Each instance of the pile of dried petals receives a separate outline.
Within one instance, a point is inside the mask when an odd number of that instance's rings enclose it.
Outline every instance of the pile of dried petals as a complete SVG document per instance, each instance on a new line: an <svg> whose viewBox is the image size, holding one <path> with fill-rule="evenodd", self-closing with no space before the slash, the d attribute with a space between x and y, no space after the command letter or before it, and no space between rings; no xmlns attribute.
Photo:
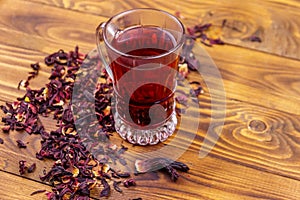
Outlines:
<svg viewBox="0 0 300 200"><path fill-rule="evenodd" d="M225 43L219 38L210 38L207 33L209 29L210 29L212 25L211 23L207 23L207 24L200 25L196 25L193 27L187 28L187 30L191 38L195 39L199 38L201 42L202 43L207 46L211 46L216 44L219 45L224 45Z"/></svg>
<svg viewBox="0 0 300 200"><path fill-rule="evenodd" d="M47 192L46 194L49 200L71 199L78 200L88 200L90 196L90 191L96 186L101 185L105 188L100 192L100 197L109 196L111 191L108 181L113 182L113 188L118 192L123 192L119 185L121 182L115 179L125 179L123 183L124 187L134 186L137 183L132 179L128 179L131 174L118 171L111 168L107 163L119 161L121 164L126 165L126 161L120 156L128 149L123 146L119 148L115 145L110 144L101 148L97 148L102 156L101 159L95 157L85 146L77 133L71 106L71 98L77 73L86 56L78 51L78 47L73 51L67 53L61 50L50 55L45 58L45 64L53 67L52 70L49 83L42 88L35 90L30 88L29 81L37 75L41 66L37 63L30 66L34 71L29 73L28 79L20 82L18 88L22 87L26 87L26 94L12 103L6 103L6 106L1 106L2 111L6 114L1 120L4 124L3 131L8 132L11 130L24 131L30 134L40 134L42 139L41 142L42 146L36 157L41 160L46 159L53 159L55 162L50 170L40 177L41 181L46 181L52 184L52 192ZM106 73L103 72L102 76L106 81L97 85L95 94L81 93L90 98L96 97L96 114L98 118L98 124L89 127L97 132L96 137L101 141L109 139L110 132L114 132L113 118L110 109L110 102L113 90L112 85ZM39 119L39 115L48 117L51 113L56 121L57 120L57 130L47 132ZM29 174L35 170L36 165L32 164L29 168L25 165L26 161L20 161L20 173L24 174L26 169ZM176 165L165 168L170 175L172 180L176 181L178 177L176 170ZM18 141L19 147L26 148L24 142ZM94 62L100 66L99 59L94 58ZM32 195L45 191L43 189L32 193ZM185 167L183 171L189 170Z"/></svg>
<svg viewBox="0 0 300 200"><path fill-rule="evenodd" d="M106 176L103 169L107 168L107 164L99 161L86 149L76 131L70 102L76 74L86 56L78 52L78 47L73 51L67 53L61 50L50 55L45 58L45 64L53 67L50 78L50 82L40 89L34 90L29 87L29 81L37 75L40 68L38 63L31 65L34 71L29 73L28 79L20 82L18 88L22 87L26 87L26 93L23 97L12 103L6 103L6 106L1 106L2 111L7 115L1 119L4 124L3 131L8 132L11 130L24 131L30 134L40 134L42 138L41 142L42 146L40 151L35 155L38 159L42 160L46 158L56 160L50 171L40 177L42 181L47 181L53 185L53 191L47 193L48 200L69 199L89 199L90 194L90 190L98 184L104 185ZM57 122L58 129L50 132L46 132L39 119L39 115L48 116L53 113L54 118ZM35 168L35 164L29 167L25 166L26 161L20 161L20 173L24 174L26 170L31 173ZM17 141L20 148L26 148L25 144L21 141ZM100 196L108 196L109 192L102 191ZM97 111L99 116L105 108L99 108Z"/></svg>

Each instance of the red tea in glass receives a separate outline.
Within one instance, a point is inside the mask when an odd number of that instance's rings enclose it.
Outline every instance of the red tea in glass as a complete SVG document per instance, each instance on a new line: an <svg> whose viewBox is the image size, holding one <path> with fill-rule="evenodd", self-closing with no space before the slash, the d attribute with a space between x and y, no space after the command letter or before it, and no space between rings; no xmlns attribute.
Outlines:
<svg viewBox="0 0 300 200"><path fill-rule="evenodd" d="M126 139L131 143L142 145L153 144L166 140L175 130L177 122L175 111L174 93L176 86L176 76L180 51L183 43L183 37L184 29L181 23L173 16L165 12L153 9L135 9L119 14L112 18L106 23L100 25L97 33L104 41L104 47L98 45L98 49L102 57L103 62L106 62L103 56L107 55L109 61L105 65L108 72L113 81L116 101L114 117L115 121L115 128L122 138Z"/></svg>

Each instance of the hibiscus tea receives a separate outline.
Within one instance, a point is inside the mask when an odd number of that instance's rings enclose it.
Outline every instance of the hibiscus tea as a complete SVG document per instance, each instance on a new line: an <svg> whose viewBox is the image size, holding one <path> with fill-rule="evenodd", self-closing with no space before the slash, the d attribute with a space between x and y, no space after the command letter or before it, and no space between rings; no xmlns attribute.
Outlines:
<svg viewBox="0 0 300 200"><path fill-rule="evenodd" d="M112 61L110 66L115 82L115 92L117 96L117 111L121 118L132 125L141 128L145 126L152 128L166 121L171 115L174 110L174 92L176 85L176 74L179 57L176 53L169 52L176 46L175 38L167 31L157 27L147 27L139 26L122 31L114 38L111 44L117 50L126 54L118 55L112 52L108 53Z"/></svg>

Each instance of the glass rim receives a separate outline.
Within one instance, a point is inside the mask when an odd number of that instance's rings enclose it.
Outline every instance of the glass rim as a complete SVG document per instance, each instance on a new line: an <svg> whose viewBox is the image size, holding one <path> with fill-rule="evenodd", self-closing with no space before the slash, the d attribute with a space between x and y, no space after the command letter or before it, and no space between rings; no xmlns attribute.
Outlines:
<svg viewBox="0 0 300 200"><path fill-rule="evenodd" d="M180 20L173 15L168 12L159 9L151 8L134 8L136 9L132 9L121 12L117 14L112 17L106 22L105 22L103 34L103 39L105 44L113 51L122 56L132 58L148 60L153 59L157 59L170 54L174 52L180 48L183 45L184 41L185 30L184 26ZM180 39L174 47L166 52L158 55L152 56L140 56L128 54L118 50L111 45L108 41L106 35L106 29L109 23L113 20L123 15L129 14L130 13L135 11L153 11L162 13L174 20L174 21L178 23L182 30L182 34Z"/></svg>

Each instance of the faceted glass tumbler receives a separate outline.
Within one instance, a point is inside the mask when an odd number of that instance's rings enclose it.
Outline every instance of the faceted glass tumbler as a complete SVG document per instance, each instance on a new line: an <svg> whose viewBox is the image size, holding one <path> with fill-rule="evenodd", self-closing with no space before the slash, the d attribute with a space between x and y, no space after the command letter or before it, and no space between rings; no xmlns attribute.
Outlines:
<svg viewBox="0 0 300 200"><path fill-rule="evenodd" d="M174 94L176 87L176 77L179 59L179 54L182 48L184 41L184 28L181 22L174 16L164 11L153 9L134 9L116 15L106 22L100 24L96 31L98 52L106 70L113 82L114 90L114 117L116 130L122 138L133 144L144 145L153 145L166 140L175 131L177 123L177 119L175 111L175 105Z"/></svg>

